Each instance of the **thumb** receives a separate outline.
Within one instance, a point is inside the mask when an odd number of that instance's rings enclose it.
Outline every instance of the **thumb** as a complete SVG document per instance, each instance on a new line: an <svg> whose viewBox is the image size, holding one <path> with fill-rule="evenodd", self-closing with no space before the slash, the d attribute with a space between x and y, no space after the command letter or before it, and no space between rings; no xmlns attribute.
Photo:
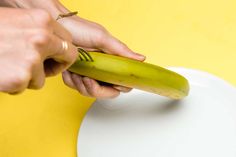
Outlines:
<svg viewBox="0 0 236 157"><path fill-rule="evenodd" d="M120 56L121 56L133 59L135 60L144 61L146 57L144 55L137 53L134 52L130 49L122 42L110 35L109 36L109 37L104 38L104 40L102 42L100 49L106 53L115 55Z"/></svg>

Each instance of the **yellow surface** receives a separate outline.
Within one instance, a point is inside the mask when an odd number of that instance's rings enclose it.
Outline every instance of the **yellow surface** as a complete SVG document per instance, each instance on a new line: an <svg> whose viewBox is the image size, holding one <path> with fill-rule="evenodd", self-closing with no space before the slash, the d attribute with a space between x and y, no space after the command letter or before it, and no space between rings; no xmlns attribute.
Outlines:
<svg viewBox="0 0 236 157"><path fill-rule="evenodd" d="M230 0L144 0L63 0L64 4L72 10L79 10L80 16L99 22L105 26L116 36L127 43L131 48L146 55L148 62L163 66L180 66L204 70L217 75L227 80L236 85L235 63L236 57L236 0ZM28 91L21 95L17 96L9 96L4 94L0 94L0 157L76 157L76 147L77 133L81 120L93 99L86 98L81 96L76 92L66 87L62 82L60 77L48 79L47 83L43 90L37 91Z"/></svg>

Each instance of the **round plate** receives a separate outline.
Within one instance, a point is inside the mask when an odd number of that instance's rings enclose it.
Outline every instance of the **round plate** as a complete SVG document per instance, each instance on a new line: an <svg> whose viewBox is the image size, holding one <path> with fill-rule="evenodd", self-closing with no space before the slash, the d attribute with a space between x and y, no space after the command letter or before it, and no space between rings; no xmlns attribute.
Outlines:
<svg viewBox="0 0 236 157"><path fill-rule="evenodd" d="M188 78L190 85L190 92L189 96L182 100L177 101L154 94L136 90L126 94L121 94L118 98L110 100L98 100L94 103L85 117L81 126L78 141L78 153L79 157L173 157L236 157L236 89L224 81L207 73L199 71L181 68L169 68Z"/></svg>

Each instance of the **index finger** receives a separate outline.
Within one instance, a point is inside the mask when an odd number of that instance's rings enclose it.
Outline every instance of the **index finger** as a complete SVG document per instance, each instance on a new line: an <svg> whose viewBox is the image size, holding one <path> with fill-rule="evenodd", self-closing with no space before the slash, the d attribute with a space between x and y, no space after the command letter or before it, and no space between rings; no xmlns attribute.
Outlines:
<svg viewBox="0 0 236 157"><path fill-rule="evenodd" d="M46 49L42 50L44 51L43 57L45 57L42 59L47 61L45 62L47 66L45 69L47 74L47 70L50 70L50 75L55 75L67 69L70 65L74 63L77 58L78 52L77 53L77 48L70 42L62 39L55 35L50 35L50 39L47 45Z"/></svg>

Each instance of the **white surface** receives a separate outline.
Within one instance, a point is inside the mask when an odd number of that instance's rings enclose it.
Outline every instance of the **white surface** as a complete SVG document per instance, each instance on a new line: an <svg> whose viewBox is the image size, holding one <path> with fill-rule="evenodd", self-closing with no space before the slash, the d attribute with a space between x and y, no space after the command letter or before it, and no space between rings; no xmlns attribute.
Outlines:
<svg viewBox="0 0 236 157"><path fill-rule="evenodd" d="M167 98L137 90L134 90L127 94L123 94L117 98L112 100L102 100L95 102L83 120L80 131L78 141L78 151L79 157L236 157L236 89L222 80L205 72L180 68L170 68L183 75L189 80L191 88L190 95L183 100L179 101L174 101Z"/></svg>

